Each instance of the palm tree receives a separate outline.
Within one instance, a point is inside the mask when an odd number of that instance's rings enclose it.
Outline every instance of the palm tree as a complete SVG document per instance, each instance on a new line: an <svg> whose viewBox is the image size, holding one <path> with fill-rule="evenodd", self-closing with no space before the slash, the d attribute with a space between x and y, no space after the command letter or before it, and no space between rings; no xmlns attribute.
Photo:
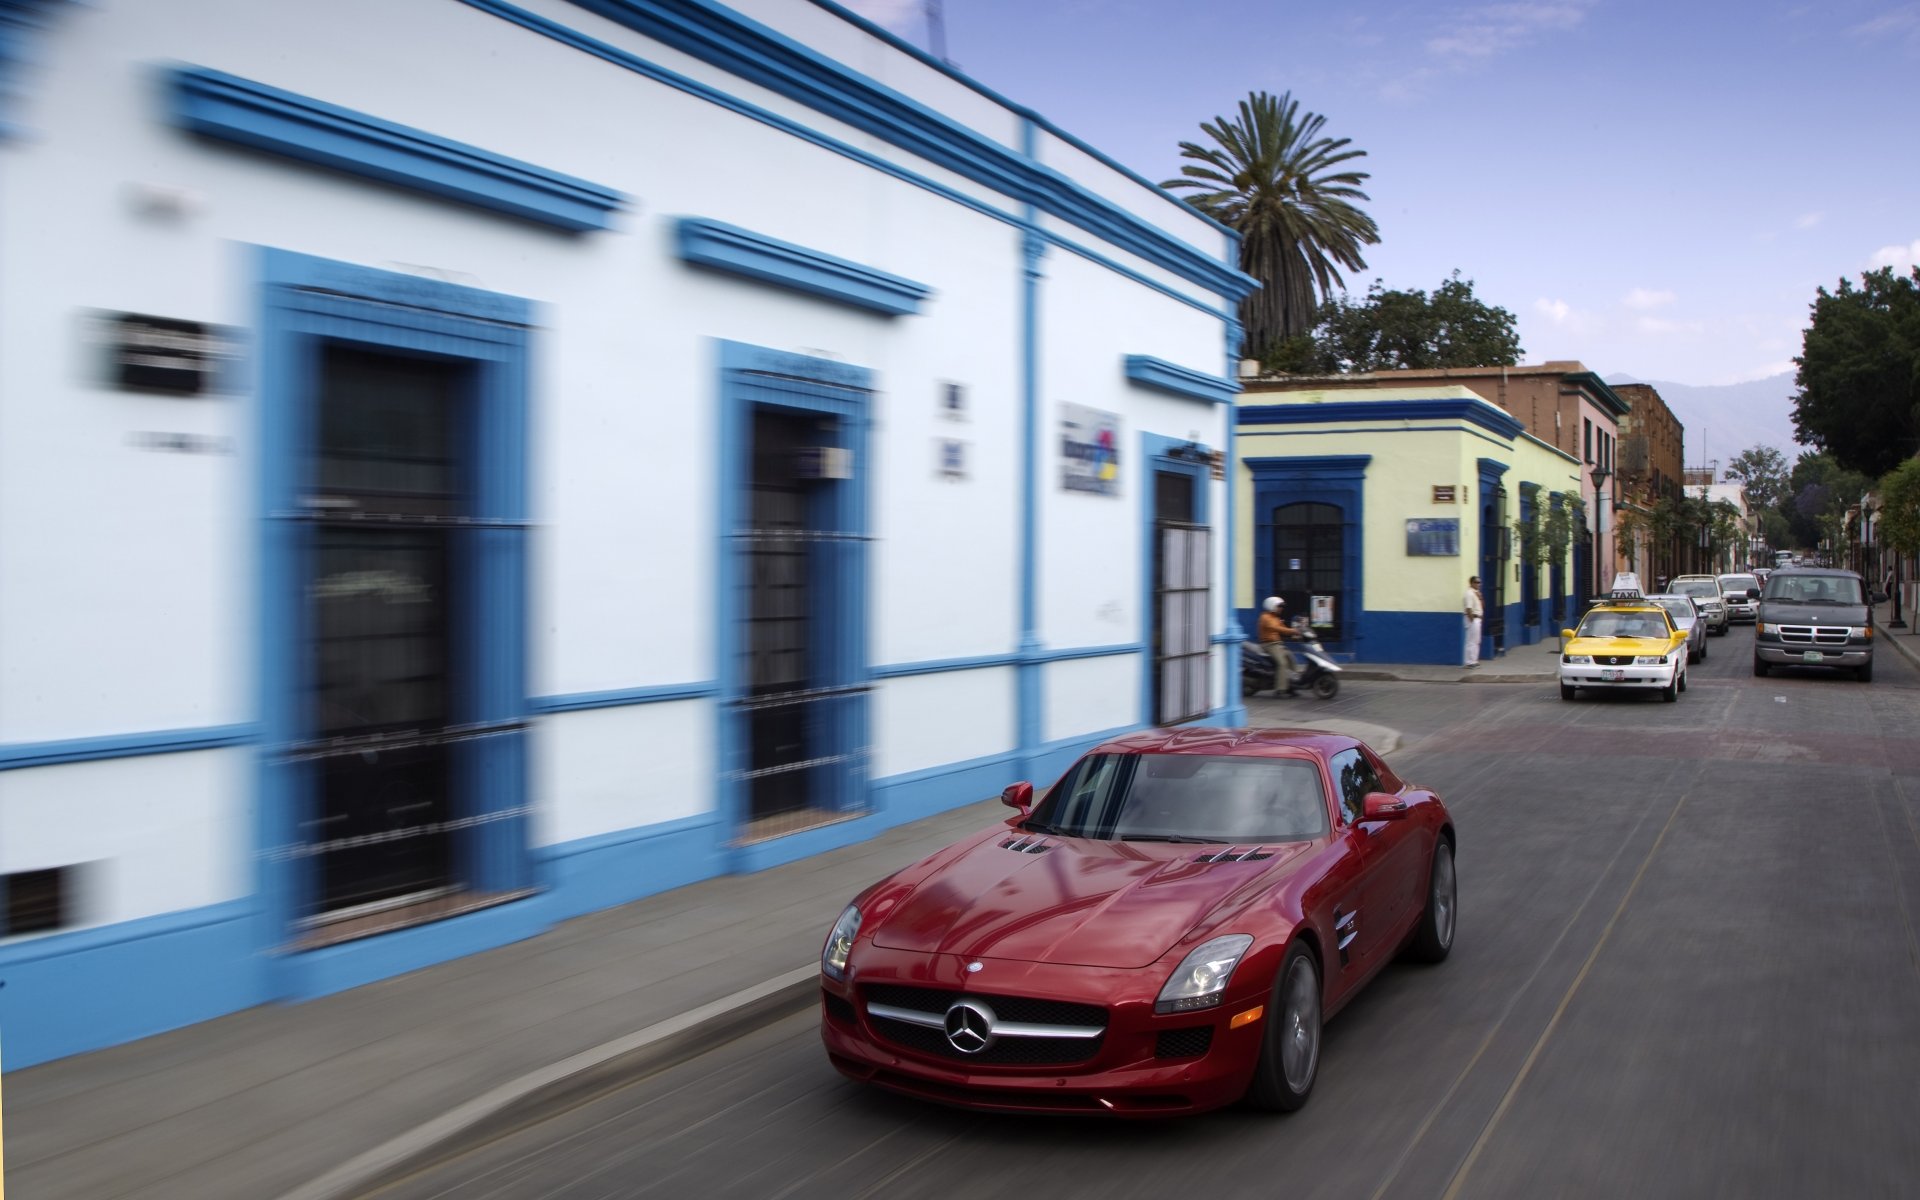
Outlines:
<svg viewBox="0 0 1920 1200"><path fill-rule="evenodd" d="M1240 102L1237 122L1218 117L1200 128L1218 147L1181 142L1182 178L1162 183L1164 188L1188 190L1187 203L1241 233L1240 267L1264 285L1243 302L1241 313L1249 349L1263 355L1283 341L1311 330L1317 301L1345 282L1336 266L1356 271L1365 269L1360 247L1379 243L1377 224L1353 202L1370 199L1358 186L1370 175L1340 166L1366 153L1350 147L1350 139L1319 137L1325 117L1301 112L1288 93L1277 98L1261 91Z"/></svg>

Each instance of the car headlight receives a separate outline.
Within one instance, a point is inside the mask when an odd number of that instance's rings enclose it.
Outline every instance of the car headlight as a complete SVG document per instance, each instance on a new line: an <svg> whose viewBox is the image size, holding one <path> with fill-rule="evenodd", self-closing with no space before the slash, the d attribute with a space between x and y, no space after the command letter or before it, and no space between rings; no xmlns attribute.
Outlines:
<svg viewBox="0 0 1920 1200"><path fill-rule="evenodd" d="M1161 990L1155 1004L1155 1013L1185 1012L1217 1006L1234 969L1253 942L1251 935L1235 934L1214 938L1198 946L1185 957Z"/></svg>
<svg viewBox="0 0 1920 1200"><path fill-rule="evenodd" d="M1563 657L1563 662L1568 665L1593 665L1593 659L1591 655L1567 655Z"/></svg>
<svg viewBox="0 0 1920 1200"><path fill-rule="evenodd" d="M1850 630L1850 636L1871 640L1873 636L1873 627L1869 625L1862 627L1855 627Z"/></svg>
<svg viewBox="0 0 1920 1200"><path fill-rule="evenodd" d="M1762 621L1756 622L1756 633L1762 635L1773 633L1777 633L1778 626Z"/></svg>
<svg viewBox="0 0 1920 1200"><path fill-rule="evenodd" d="M856 906L849 904L833 925L822 953L821 966L823 973L836 980L841 980L845 978L850 951L861 926L862 915Z"/></svg>
<svg viewBox="0 0 1920 1200"><path fill-rule="evenodd" d="M1667 661L1665 656L1647 655L1635 656L1634 664L1638 666L1645 666L1664 665Z"/></svg>

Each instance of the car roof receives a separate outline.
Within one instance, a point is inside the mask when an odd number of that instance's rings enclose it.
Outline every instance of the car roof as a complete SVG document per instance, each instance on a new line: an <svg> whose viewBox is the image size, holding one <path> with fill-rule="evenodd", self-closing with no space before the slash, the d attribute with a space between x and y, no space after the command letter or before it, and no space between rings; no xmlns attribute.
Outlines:
<svg viewBox="0 0 1920 1200"><path fill-rule="evenodd" d="M1858 573L1848 569L1840 568L1805 566L1792 566L1778 569L1772 573L1777 576L1811 576L1860 578Z"/></svg>
<svg viewBox="0 0 1920 1200"><path fill-rule="evenodd" d="M1299 729L1255 729L1208 727L1185 727L1177 729L1148 729L1114 738L1096 745L1089 753L1116 754L1199 754L1283 758L1310 756L1326 757L1362 744L1355 738L1325 730Z"/></svg>

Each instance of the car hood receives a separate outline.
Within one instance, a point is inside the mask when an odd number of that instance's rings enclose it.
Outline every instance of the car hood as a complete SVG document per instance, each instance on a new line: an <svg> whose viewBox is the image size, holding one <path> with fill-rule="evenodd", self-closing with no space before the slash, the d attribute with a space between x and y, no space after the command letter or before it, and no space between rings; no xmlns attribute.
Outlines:
<svg viewBox="0 0 1920 1200"><path fill-rule="evenodd" d="M1678 639L1660 638L1619 638L1577 637L1569 641L1565 649L1565 654L1602 655L1664 655Z"/></svg>
<svg viewBox="0 0 1920 1200"><path fill-rule="evenodd" d="M1287 873L1304 861L1305 843L1262 844L1266 859L1200 863L1199 856L1227 849L1219 845L1097 841L1006 832L981 841L931 875L885 915L872 938L877 946L894 949L1078 966L1136 968L1153 963L1195 927L1245 901L1251 884Z"/></svg>
<svg viewBox="0 0 1920 1200"><path fill-rule="evenodd" d="M1761 620L1770 623L1819 625L1828 626L1864 626L1870 622L1866 606L1842 604L1813 604L1774 600L1762 600L1758 615Z"/></svg>

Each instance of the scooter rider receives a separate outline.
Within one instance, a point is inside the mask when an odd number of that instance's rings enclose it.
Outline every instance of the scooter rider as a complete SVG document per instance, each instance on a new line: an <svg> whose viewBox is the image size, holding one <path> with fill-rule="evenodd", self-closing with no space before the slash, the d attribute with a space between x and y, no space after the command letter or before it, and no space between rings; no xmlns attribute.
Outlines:
<svg viewBox="0 0 1920 1200"><path fill-rule="evenodd" d="M1282 614L1284 600L1277 596L1270 596L1263 602L1263 611L1258 620L1256 636L1258 642L1275 661L1278 681L1285 684L1284 695L1295 696L1295 662L1285 642L1299 638L1300 634L1287 624Z"/></svg>

